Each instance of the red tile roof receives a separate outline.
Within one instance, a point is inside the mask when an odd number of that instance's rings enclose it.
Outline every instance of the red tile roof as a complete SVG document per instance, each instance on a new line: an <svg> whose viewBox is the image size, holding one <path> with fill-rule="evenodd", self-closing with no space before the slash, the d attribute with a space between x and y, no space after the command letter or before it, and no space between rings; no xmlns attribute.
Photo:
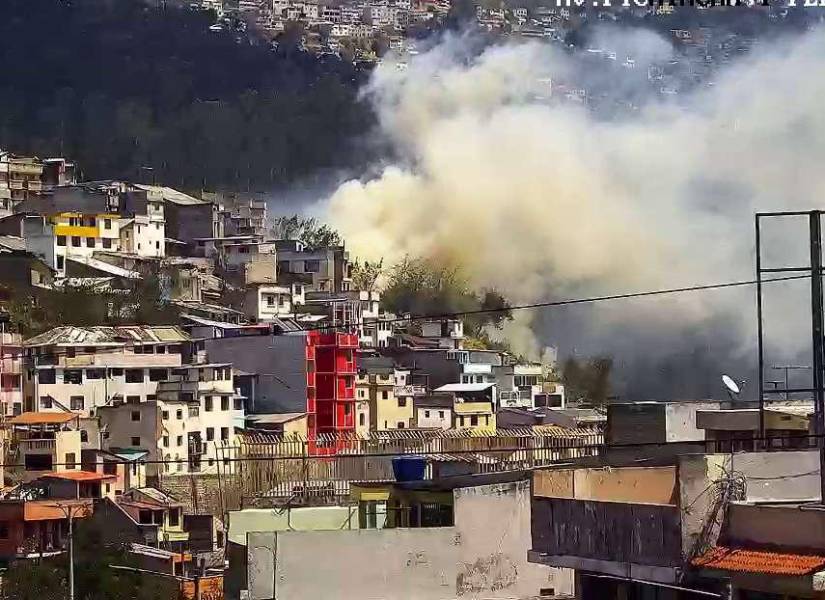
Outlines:
<svg viewBox="0 0 825 600"><path fill-rule="evenodd" d="M110 479L115 479L117 475L104 474L86 471L62 471L58 472L51 472L40 476L46 478L62 479L80 482L95 482Z"/></svg>
<svg viewBox="0 0 825 600"><path fill-rule="evenodd" d="M825 556L819 555L807 555L767 551L739 549L717 546L701 556L693 559L691 563L696 567L740 572L757 573L790 576L797 576L806 575L825 567Z"/></svg>
<svg viewBox="0 0 825 600"><path fill-rule="evenodd" d="M36 412L25 412L8 420L7 423L14 425L27 425L50 424L62 424L80 417L80 413L58 413Z"/></svg>

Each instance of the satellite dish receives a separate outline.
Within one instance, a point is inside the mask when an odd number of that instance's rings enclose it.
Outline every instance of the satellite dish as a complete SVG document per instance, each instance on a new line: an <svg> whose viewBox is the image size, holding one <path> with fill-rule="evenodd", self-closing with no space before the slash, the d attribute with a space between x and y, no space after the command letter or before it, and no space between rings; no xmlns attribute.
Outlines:
<svg viewBox="0 0 825 600"><path fill-rule="evenodd" d="M724 385L731 393L735 394L739 394L741 390L739 385L735 382L733 378L724 373L721 378Z"/></svg>

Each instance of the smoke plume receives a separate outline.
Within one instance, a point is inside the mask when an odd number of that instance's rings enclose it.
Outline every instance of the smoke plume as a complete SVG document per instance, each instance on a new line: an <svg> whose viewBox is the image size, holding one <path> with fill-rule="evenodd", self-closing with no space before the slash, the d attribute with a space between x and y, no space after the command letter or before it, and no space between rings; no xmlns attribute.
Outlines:
<svg viewBox="0 0 825 600"><path fill-rule="evenodd" d="M617 53L604 76L593 68L586 77L636 82L628 92L637 108L627 117L605 119L585 107L563 100L581 68L580 58L539 43L512 43L488 48L477 56L467 56L465 40L456 37L416 57L404 69L387 61L378 68L365 92L377 108L382 130L402 158L371 179L346 181L325 203L326 218L342 232L353 255L392 263L406 255L431 257L460 264L474 285L499 289L515 304L753 278L753 215L756 210L807 209L821 206L825 172L817 163L825 153L825 75L817 63L825 48L823 31L754 48L750 54L716 73L712 84L680 95L678 104L651 93L645 67L668 56L670 44L650 33L624 29L620 34L606 29L595 38L600 47ZM539 353L544 345L558 345L563 353L608 353L616 359L621 394L629 396L719 395L718 374L728 369L751 374L755 364L753 288L701 292L533 312L510 325L518 349ZM804 300L774 283L765 308L777 349L793 357L809 339ZM806 229L766 231L766 243L775 249L764 258L774 264L804 254ZM629 57L636 66L618 66Z"/></svg>

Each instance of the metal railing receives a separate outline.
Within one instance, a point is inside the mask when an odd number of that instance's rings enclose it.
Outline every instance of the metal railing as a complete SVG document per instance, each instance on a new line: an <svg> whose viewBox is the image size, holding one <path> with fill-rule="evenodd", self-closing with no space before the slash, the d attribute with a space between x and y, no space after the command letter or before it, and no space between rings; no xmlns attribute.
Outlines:
<svg viewBox="0 0 825 600"><path fill-rule="evenodd" d="M598 454L603 442L603 435L598 431L552 428L539 432L528 429L503 432L463 430L401 430L374 432L366 436L344 434L307 439L297 436L283 438L267 435L251 435L232 446L224 446L217 449L219 465L223 457L230 458L234 468L222 476L228 479L226 489L233 488L241 505L279 504L287 501L331 503L339 502L348 497L353 482L394 482L393 458L403 455L420 455L427 460L425 479L437 476L443 467L467 473L487 473L522 470Z"/></svg>

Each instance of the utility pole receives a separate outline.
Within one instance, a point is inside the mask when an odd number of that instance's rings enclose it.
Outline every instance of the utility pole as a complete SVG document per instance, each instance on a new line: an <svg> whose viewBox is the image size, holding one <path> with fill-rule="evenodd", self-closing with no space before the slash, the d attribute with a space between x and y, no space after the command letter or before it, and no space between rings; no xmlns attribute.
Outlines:
<svg viewBox="0 0 825 600"><path fill-rule="evenodd" d="M789 371L794 370L809 370L812 368L807 365L772 365L772 369L784 371L784 399L787 400L789 399L789 394L787 390L789 389ZM765 382L768 383L775 383L773 382Z"/></svg>
<svg viewBox="0 0 825 600"><path fill-rule="evenodd" d="M74 562L73 541L73 526L74 508L81 509L85 506L83 505L64 504L58 503L53 505L61 510L68 520L68 543L69 565L69 600L75 600Z"/></svg>

